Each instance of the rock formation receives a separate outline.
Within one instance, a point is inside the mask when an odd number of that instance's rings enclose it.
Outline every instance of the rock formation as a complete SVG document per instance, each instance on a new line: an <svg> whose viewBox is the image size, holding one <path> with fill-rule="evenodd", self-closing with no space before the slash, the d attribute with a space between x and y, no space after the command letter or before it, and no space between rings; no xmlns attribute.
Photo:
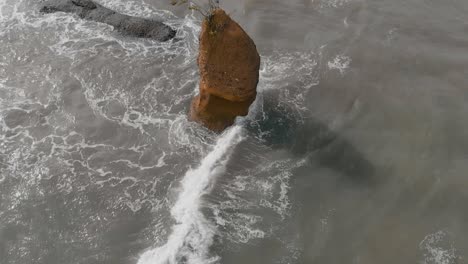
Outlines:
<svg viewBox="0 0 468 264"><path fill-rule="evenodd" d="M239 25L234 21L221 9L216 9L211 15L204 20L200 37L198 64L200 72L200 94L193 99L190 116L192 120L199 122L213 131L220 132L234 123L236 116L246 116L250 106L256 97L256 88L259 78L260 57L253 41Z"/></svg>
<svg viewBox="0 0 468 264"><path fill-rule="evenodd" d="M166 41L171 39L175 36L176 32L175 30L161 22L142 18L134 17L118 13L102 6L90 0L47 0L42 5L40 11L44 13L62 12L73 13L77 14L81 18L111 25L122 34L135 37L154 39L160 41Z"/></svg>

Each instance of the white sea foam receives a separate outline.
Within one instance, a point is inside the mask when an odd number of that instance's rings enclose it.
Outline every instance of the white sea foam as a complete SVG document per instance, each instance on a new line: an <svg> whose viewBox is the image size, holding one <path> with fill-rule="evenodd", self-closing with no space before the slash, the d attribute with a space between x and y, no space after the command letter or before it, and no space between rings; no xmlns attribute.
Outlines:
<svg viewBox="0 0 468 264"><path fill-rule="evenodd" d="M291 171L295 168L303 165L304 160L294 161L296 160L279 158L275 161L273 156L268 156L268 161L257 162L258 164L244 171L230 180L223 182L218 195L220 201L210 205L216 220L216 224L224 230L222 238L235 244L245 244L258 239L273 235L271 226L265 226L265 219L279 223L288 218L291 206L289 198L290 180L292 175ZM275 214L278 216L273 219L271 214ZM261 156L257 156L257 160L261 160ZM268 212L266 219L264 212Z"/></svg>
<svg viewBox="0 0 468 264"><path fill-rule="evenodd" d="M342 7L352 1L350 0L321 0L319 5L321 9L322 8L335 8Z"/></svg>
<svg viewBox="0 0 468 264"><path fill-rule="evenodd" d="M457 251L452 240L451 242L449 234L443 231L439 231L428 235L420 242L419 249L423 252L424 256L423 264L451 264L456 263L461 258L457 255Z"/></svg>
<svg viewBox="0 0 468 264"><path fill-rule="evenodd" d="M166 20L175 18L174 14L166 10L158 10L144 1L126 0L94 0L104 6L111 9L124 14L140 17L153 18L158 18Z"/></svg>
<svg viewBox="0 0 468 264"><path fill-rule="evenodd" d="M346 71L349 67L351 63L351 58L348 57L343 55L337 55L333 60L328 62L328 68L331 70L338 70L342 76L343 75L344 75Z"/></svg>
<svg viewBox="0 0 468 264"><path fill-rule="evenodd" d="M1 178L21 178L25 185L16 187L23 195L21 200L28 199L29 188L36 190L36 179L44 180L46 168L52 167L53 172L46 176L57 181L57 192L69 193L73 190L91 187L116 186L122 190L111 206L126 205L135 212L146 202L158 206L159 201L138 186L155 185L157 181L147 182L127 174L135 175L140 172L165 166L165 158L171 157L171 149L164 149L164 155L154 164L140 162L137 157L150 150L143 142L137 142L139 148L129 152L126 145L91 144L85 136L73 131L76 127L76 113L64 110L61 104L65 95L61 81L69 75L76 78L83 87L86 101L98 118L105 118L122 126L140 130L143 135L169 127L179 114L173 110L169 115L165 110L167 104L155 102L160 97L165 96L179 101L187 96L172 92L187 83L192 77L190 70L178 79L181 83L164 83L158 80L147 85L165 88L158 96L129 92L132 82L121 82L112 66L88 70L89 62L97 53L106 53L109 60L117 56L119 61L131 65L160 59L162 64L176 55L181 57L179 66L189 64L195 57L191 48L197 40L190 37L198 29L191 16L178 20L168 11L149 10L149 5L135 1L98 1L109 7L127 14L167 19L169 24L178 29L177 38L187 40L161 43L157 41L126 38L112 31L112 27L105 24L82 20L73 14L58 13L44 15L31 7L33 0L0 0L0 53L0 142L0 155L18 150L18 155L6 155L0 160ZM11 128L6 125L3 119L12 109L27 110L30 122ZM115 118L103 109L108 103L118 101L126 112ZM37 112L52 103L59 108L43 118L41 125L35 123L41 118ZM35 61L39 56L35 52L25 53L21 50L30 50L29 43L52 59L43 62ZM86 184L76 182L79 177L71 177L81 172L76 166L89 173L90 179ZM28 64L28 71L11 71L13 63ZM104 155L108 158L107 166L99 162ZM17 38L30 40L11 45ZM132 80L129 74L121 80ZM156 132L146 137L153 140ZM131 153L131 157L121 158L126 153ZM153 105L160 106L165 109L154 109ZM131 119L129 115L137 115L137 119ZM92 149L93 155L85 154ZM15 136L6 136L7 132ZM116 168L124 168L123 172Z"/></svg>
<svg viewBox="0 0 468 264"><path fill-rule="evenodd" d="M262 92L276 89L280 96L281 101L291 105L296 109L301 111L306 109L305 105L306 101L305 95L307 94L308 90L319 84L319 73L318 68L320 55L312 52L304 52L283 53L277 52L272 55L267 57L262 57L262 67L260 71L260 81L258 87L260 98ZM290 70L294 68L294 72ZM293 79L295 83L291 83Z"/></svg>
<svg viewBox="0 0 468 264"><path fill-rule="evenodd" d="M171 213L176 222L168 239L165 245L149 251L143 254L137 264L175 264L183 262L189 264L203 264L214 263L219 259L215 256L210 258L209 248L212 244L216 230L215 226L205 217L201 210L203 203L203 195L210 193L216 177L223 173L227 162L231 153L236 145L243 139L242 134L242 127L238 126L234 126L222 135L217 142L214 148L202 161L198 168L187 172L181 183L181 191Z"/></svg>

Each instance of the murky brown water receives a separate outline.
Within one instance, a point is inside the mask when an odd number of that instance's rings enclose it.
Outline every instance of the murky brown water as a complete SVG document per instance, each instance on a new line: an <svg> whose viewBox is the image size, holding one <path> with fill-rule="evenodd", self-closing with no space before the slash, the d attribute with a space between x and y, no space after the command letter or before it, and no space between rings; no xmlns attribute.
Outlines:
<svg viewBox="0 0 468 264"><path fill-rule="evenodd" d="M406 263L451 264L468 263L468 90L468 2L464 0L439 1L431 0L390 1L344 0L250 0L222 1L222 5L246 30L256 42L262 58L259 97L250 114L224 135L217 136L186 120L186 113L197 88L197 41L200 19L161 0L101 0L97 2L124 13L162 19L178 29L181 41L164 43L121 37L106 25L81 20L69 14L40 15L37 11L37 2L32 0L0 0L0 264L175 264L219 264Z"/></svg>

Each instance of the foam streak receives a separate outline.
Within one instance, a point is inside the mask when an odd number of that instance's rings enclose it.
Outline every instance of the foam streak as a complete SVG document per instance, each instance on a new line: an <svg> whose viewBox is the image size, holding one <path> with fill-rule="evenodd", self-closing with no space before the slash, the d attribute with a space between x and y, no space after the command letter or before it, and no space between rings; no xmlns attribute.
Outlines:
<svg viewBox="0 0 468 264"><path fill-rule="evenodd" d="M181 183L181 192L174 206L171 211L172 216L178 222L174 226L166 244L158 248L149 251L143 254L139 259L138 264L175 264L179 263L196 264L205 264L217 262L218 257L209 257L209 248L213 243L214 236L216 232L216 227L204 215L201 210L203 201L202 199L203 195L210 193L215 179L225 171L225 167L234 148L238 143L242 141L242 126L235 126L223 134L218 140L214 148L202 161L200 165L197 169L187 171Z"/></svg>

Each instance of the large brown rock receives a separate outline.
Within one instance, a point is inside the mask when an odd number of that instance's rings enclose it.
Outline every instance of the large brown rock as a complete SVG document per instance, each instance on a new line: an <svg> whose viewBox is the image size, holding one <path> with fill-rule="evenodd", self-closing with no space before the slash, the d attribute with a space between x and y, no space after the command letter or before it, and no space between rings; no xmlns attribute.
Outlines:
<svg viewBox="0 0 468 264"><path fill-rule="evenodd" d="M220 132L234 123L236 116L246 116L250 106L256 97L256 88L259 78L260 57L253 41L242 28L221 9L216 9L209 18L204 20L201 30L198 62L200 73L200 95L194 98L191 109L191 119L201 123L213 131Z"/></svg>

